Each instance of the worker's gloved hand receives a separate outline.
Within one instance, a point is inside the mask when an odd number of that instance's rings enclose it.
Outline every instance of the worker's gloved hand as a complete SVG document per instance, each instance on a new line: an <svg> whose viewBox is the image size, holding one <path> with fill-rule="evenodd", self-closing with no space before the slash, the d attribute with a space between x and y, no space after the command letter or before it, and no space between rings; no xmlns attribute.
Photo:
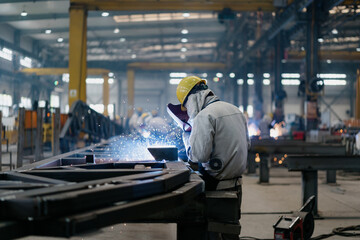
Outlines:
<svg viewBox="0 0 360 240"><path fill-rule="evenodd" d="M188 154L190 147L190 142L189 137L190 139L191 132L185 131L182 133L182 137L184 144L187 155Z"/></svg>

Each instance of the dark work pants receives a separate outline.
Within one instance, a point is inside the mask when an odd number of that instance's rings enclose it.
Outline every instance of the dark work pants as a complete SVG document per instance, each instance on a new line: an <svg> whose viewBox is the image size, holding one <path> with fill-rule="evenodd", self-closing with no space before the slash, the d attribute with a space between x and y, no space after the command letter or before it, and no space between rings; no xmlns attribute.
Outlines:
<svg viewBox="0 0 360 240"><path fill-rule="evenodd" d="M229 234L224 234L212 232L208 232L208 239L211 240L239 240L239 235ZM236 191L237 193L238 202L239 206L239 215L241 219L241 211L242 193L242 186L240 185L237 186L232 188L227 189L217 190L215 191ZM241 229L240 230L241 232Z"/></svg>

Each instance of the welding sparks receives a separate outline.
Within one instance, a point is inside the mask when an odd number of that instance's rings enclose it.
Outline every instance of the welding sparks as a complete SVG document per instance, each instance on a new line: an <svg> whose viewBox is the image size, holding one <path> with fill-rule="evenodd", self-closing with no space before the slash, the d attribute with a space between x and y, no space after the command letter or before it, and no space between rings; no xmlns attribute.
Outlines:
<svg viewBox="0 0 360 240"><path fill-rule="evenodd" d="M284 127L285 126L285 122L281 121L283 122L278 123L277 122L271 130L270 128L270 136L276 139L279 139L277 138L284 135L288 132L287 131Z"/></svg>
<svg viewBox="0 0 360 240"><path fill-rule="evenodd" d="M253 123L249 125L248 128L248 132L250 137L253 136L258 136L260 135L260 131L258 127L254 124Z"/></svg>

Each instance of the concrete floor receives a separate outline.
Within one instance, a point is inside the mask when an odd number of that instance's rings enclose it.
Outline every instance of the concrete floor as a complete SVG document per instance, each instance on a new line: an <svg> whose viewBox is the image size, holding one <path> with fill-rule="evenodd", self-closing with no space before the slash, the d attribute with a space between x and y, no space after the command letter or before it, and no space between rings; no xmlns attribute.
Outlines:
<svg viewBox="0 0 360 240"><path fill-rule="evenodd" d="M289 172L284 168L271 168L270 173L270 184L258 184L258 175L249 175L243 177L243 199L241 225L242 225L242 231L240 236L250 236L262 239L269 239L273 238L273 225L282 214L288 212L296 210L301 206L301 174L298 172ZM336 227L342 227L360 224L360 175L352 174L342 174L342 172L337 172L337 185L328 185L324 183L325 179L325 172L319 172L319 183L318 187L319 197L319 202L318 206L319 212L323 218L315 221L315 231L313 236L329 233ZM176 224L118 224L97 231L70 238L72 240L94 240L105 239L144 240L160 239L176 240ZM54 240L59 238L30 236L20 239L25 240ZM360 239L360 237L356 238L334 236L327 239L337 240L348 239ZM8 162L6 154L3 158L3 162ZM13 155L13 161L17 156Z"/></svg>

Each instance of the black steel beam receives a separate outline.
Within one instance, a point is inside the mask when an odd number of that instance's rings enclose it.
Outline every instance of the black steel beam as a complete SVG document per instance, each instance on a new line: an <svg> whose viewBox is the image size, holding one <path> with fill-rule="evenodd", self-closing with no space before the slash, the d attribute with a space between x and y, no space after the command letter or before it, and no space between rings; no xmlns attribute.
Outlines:
<svg viewBox="0 0 360 240"><path fill-rule="evenodd" d="M182 187L172 192L165 194L135 201L133 202L119 204L119 205L91 211L80 214L65 217L48 221L38 222L37 221L35 229L37 230L36 234L63 237L69 237L81 233L90 229L96 229L108 226L112 224L123 222L130 222L140 218L141 219L145 218L149 215L163 211L169 210L184 204L192 200L201 194L203 190L203 182L195 181L186 184Z"/></svg>
<svg viewBox="0 0 360 240"><path fill-rule="evenodd" d="M6 173L0 173L0 175L3 175L3 178L7 180L21 181L29 183L36 183L55 184L65 184L70 182L55 179L51 178L48 178L39 176L35 176L27 174L16 172L8 172Z"/></svg>
<svg viewBox="0 0 360 240"><path fill-rule="evenodd" d="M344 145L338 144L326 144L305 142L300 140L290 140L260 139L262 140L251 139L251 145L250 152L257 153L271 154L275 153L284 154L313 154L336 155L346 155L346 149Z"/></svg>
<svg viewBox="0 0 360 240"><path fill-rule="evenodd" d="M286 158L286 163L290 171L314 170L360 170L360 157L358 156L330 155L332 156L316 155L291 155Z"/></svg>

